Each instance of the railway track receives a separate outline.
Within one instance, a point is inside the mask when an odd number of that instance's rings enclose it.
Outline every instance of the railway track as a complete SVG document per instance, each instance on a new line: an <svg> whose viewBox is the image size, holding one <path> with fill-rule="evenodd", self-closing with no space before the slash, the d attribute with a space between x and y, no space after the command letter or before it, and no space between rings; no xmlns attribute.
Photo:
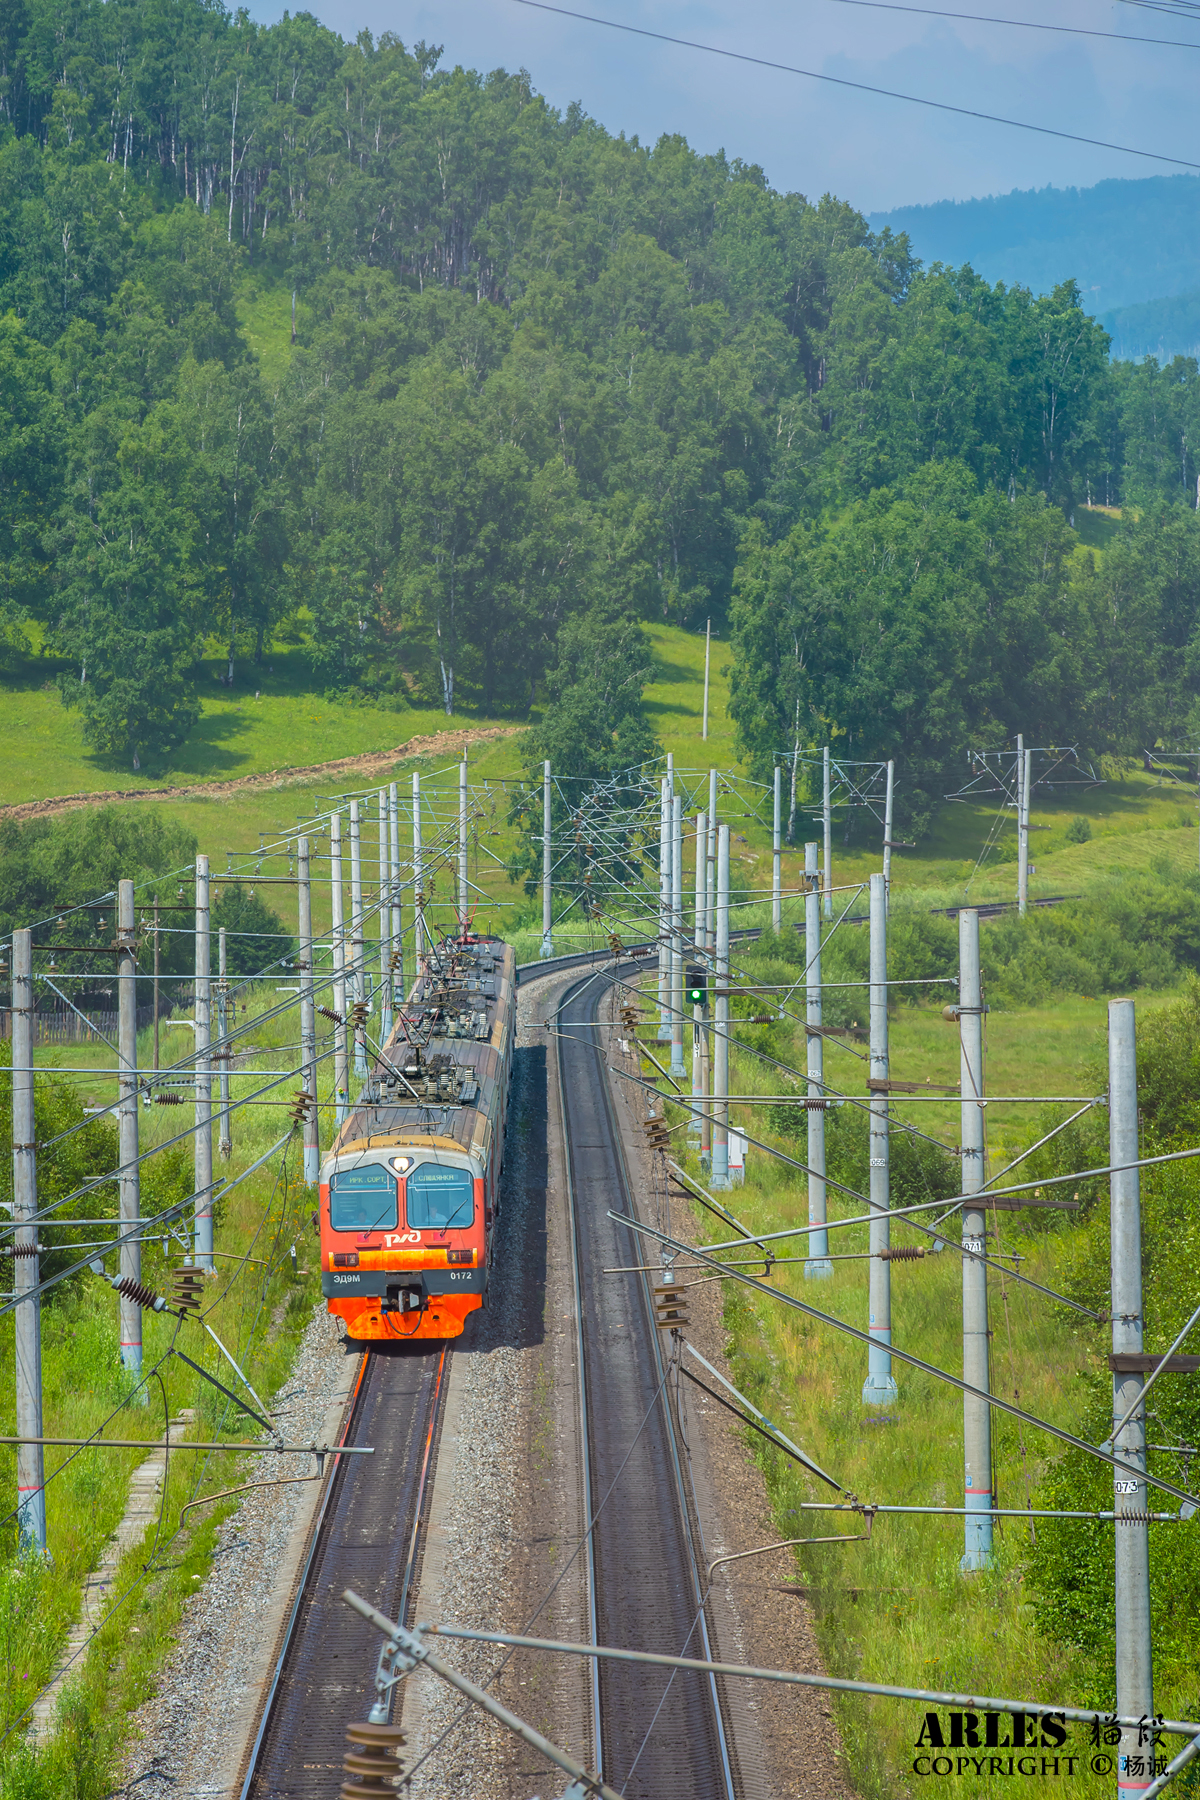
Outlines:
<svg viewBox="0 0 1200 1800"><path fill-rule="evenodd" d="M427 1505L434 1464L434 1447L450 1357L448 1350L427 1342L418 1345L382 1344L364 1353L343 1442L374 1445L373 1457L338 1457L329 1479L241 1792L243 1800L328 1800L340 1783L348 1723L364 1719L374 1698L372 1682L379 1636L341 1601L342 1590L351 1586L390 1616L411 1623L406 1616L421 1548L421 1516Z"/></svg>
<svg viewBox="0 0 1200 1800"><path fill-rule="evenodd" d="M607 1211L636 1207L596 1037L601 1005L616 971L607 952L604 967L588 969L593 957L566 958L524 970L525 980L581 969L555 1013L572 1234L582 1450L590 1509L600 1515L588 1549L589 1628L597 1641L709 1656L708 1624L700 1609L704 1569L695 1547L682 1448L663 1379L666 1367L646 1280L604 1277L603 1268L641 1260L630 1233L607 1218ZM240 1800L327 1800L340 1783L348 1723L364 1719L372 1703L378 1635L339 1599L350 1586L385 1613L409 1623L431 1494L440 1411L448 1382L450 1350L427 1344L378 1344L363 1354L342 1442L374 1445L373 1457L340 1457L331 1470L240 1792ZM650 1676L624 1665L592 1665L592 1763L630 1800L736 1800L735 1767L716 1684L704 1675Z"/></svg>
<svg viewBox="0 0 1200 1800"><path fill-rule="evenodd" d="M589 1612L593 1641L706 1657L711 1654L702 1601L704 1572L692 1528L682 1446L664 1378L664 1348L654 1322L652 1296L647 1277L606 1278L603 1269L641 1262L641 1248L628 1229L607 1218L608 1210L637 1210L597 1039L601 1005L613 973L612 965L570 986L555 1014L574 1264L585 1491L597 1522L589 1543ZM716 1685L708 1675L649 1676L625 1664L592 1664L593 1756L603 1777L630 1800L735 1800L734 1759Z"/></svg>

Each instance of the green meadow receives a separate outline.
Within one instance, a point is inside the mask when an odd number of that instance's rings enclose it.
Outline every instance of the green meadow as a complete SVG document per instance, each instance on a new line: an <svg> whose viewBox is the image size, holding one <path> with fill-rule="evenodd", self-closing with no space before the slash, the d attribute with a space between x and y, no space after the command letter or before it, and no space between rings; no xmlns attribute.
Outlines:
<svg viewBox="0 0 1200 1800"><path fill-rule="evenodd" d="M323 814L333 793L355 791L353 778L294 777L289 771L349 756L397 752L361 792L422 772L428 851L454 837L458 743L485 726L526 722L341 705L313 688L299 646L273 646L260 674L243 668L231 695L214 645L201 727L159 782L93 759L53 686L54 666L36 655L4 679L9 752L0 775L0 805L131 787L151 796L168 784L210 787L212 793L146 799L192 830L211 859L215 884L287 874L284 839L309 820L315 856L314 923L319 934L330 922ZM832 1672L891 1682L1091 1701L1087 1659L1035 1630L1023 1573L1031 1526L1012 1519L999 1531L995 1568L971 1579L960 1576L961 1521L904 1517L877 1519L869 1540L799 1552L796 1566L816 1609L823 1653ZM866 1355L852 1339L735 1284L724 1311L734 1375L757 1403L862 1500L952 1505L961 1482L961 1399L950 1387L903 1369L893 1423L869 1424L859 1399ZM187 1593L206 1568L225 1502L202 1509L180 1530L181 1486L166 1498L163 1527L170 1550L144 1579L130 1558L128 1607L92 1644L49 1750L9 1757L0 1791L6 1800L67 1791L95 1800L114 1787L123 1718L151 1691ZM1155 868L1165 880L1198 867L1195 793L1137 768L1108 769L1095 784L1076 775L1035 797L1032 896L1091 896ZM233 1191L219 1209L219 1313L260 1392L275 1393L317 1292L292 1148ZM737 764L724 642L712 640L708 738L702 738L704 637L656 624L647 711L693 805L705 805L709 765L722 771L722 809L732 828L738 924L765 924L771 872L770 794ZM988 1154L995 1173L1043 1130L1049 1096L1083 1101L1103 1052L1106 996L1073 991L992 1012L987 1021ZM133 1455L80 1457L50 1484L55 1563L36 1575L36 1605L10 1572L0 1587L0 1623L10 1632L4 1706L11 1721L52 1668L55 1646L78 1606L81 1581L119 1517ZM1080 1333L1029 1287L1000 1276L992 1291L995 1380L1031 1412L1077 1425L1081 1374L1099 1367L1104 1332ZM1014 821L993 799L947 801L928 840L894 856L893 884L909 910L1015 898ZM111 1296L88 1277L46 1313L47 1428L85 1435L121 1402ZM475 805L469 863L482 921L513 936L522 960L536 958L541 903L508 880L510 801L521 779L521 738L515 733L468 748ZM264 1082L294 1066L295 1013L282 1012L286 973L240 996L254 1063L231 1077L233 1157L221 1172L235 1175L284 1135L293 1082L240 1107ZM951 1370L959 1358L960 1268L951 1251L894 1269L895 1341ZM920 1708L838 1701L854 1787L871 1798L906 1794ZM958 1034L935 1002L897 1008L890 1027L893 1077L936 1085L958 1079ZM807 1214L803 1175L755 1151L733 1206L750 1229L783 1229ZM858 1522L799 1509L820 1494L769 1448L747 1447L762 1462L781 1537L860 1530ZM1007 1213L1000 1241L1024 1273L1055 1288L1081 1228L1065 1213L1040 1230ZM1050 1462L1047 1441L1002 1420L995 1430L997 1487L1003 1504L1024 1507ZM880 864L882 830L873 818L837 815L833 876L852 915L866 911L859 887ZM866 1315L867 1263L846 1260L816 1294L794 1266L776 1265L770 1284L860 1326ZM37 1052L88 1107L115 1100L111 1053L96 1043ZM958 1105L949 1098L896 1103L896 1114L948 1147L958 1143ZM584 925L575 914L555 926L556 949L601 945L613 924L628 936L650 923L633 913ZM786 923L797 919L803 839L820 835L811 811L782 857ZM204 1385L175 1360L163 1368L169 1406L197 1405L216 1429ZM739 1048L734 1057L734 1090L786 1092L786 1081ZM849 1093L863 1093L863 1064L831 1039L826 1072ZM186 1118L178 1108L143 1110L142 1145L165 1144ZM160 1061L187 1069L191 1031L164 1023ZM441 759L406 759L407 742L449 729L455 743ZM239 1463L231 1451L203 1470L202 1493L234 1484ZM322 1138L331 1130L328 1027L322 1021ZM377 820L369 807L363 848L368 893L376 879ZM178 1244L147 1251L147 1279L164 1284ZM268 892L287 929L296 929L294 888L281 884ZM435 874L430 909L449 923L450 873ZM82 1349L103 1375L86 1389L69 1379ZM957 1795L993 1794L996 1781L969 1776L948 1783ZM1177 990L1139 990L1139 1011L1161 1008ZM1089 1800L1107 1785L1084 1771L1071 1787ZM841 1251L866 1249L861 1228L835 1235ZM11 1341L0 1362L0 1391L11 1394ZM229 781L277 774L282 784L228 788ZM754 1133L782 1143L758 1114L744 1111ZM1185 1711L1189 1697L1167 1685L1161 1703ZM156 1384L146 1422L157 1431L163 1396ZM782 1059L799 1069L804 1047L793 1036ZM1084 843L1066 837L1079 817L1091 828ZM151 1063L150 1033L138 1041L141 1065Z"/></svg>

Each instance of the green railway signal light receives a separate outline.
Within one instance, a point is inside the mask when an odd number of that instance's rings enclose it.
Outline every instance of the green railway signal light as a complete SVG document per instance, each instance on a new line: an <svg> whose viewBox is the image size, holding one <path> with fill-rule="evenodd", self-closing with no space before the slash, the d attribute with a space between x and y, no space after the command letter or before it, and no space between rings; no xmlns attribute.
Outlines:
<svg viewBox="0 0 1200 1800"><path fill-rule="evenodd" d="M692 1006L701 1006L705 1005L707 975L704 969L696 965L689 965L686 974L687 1003Z"/></svg>

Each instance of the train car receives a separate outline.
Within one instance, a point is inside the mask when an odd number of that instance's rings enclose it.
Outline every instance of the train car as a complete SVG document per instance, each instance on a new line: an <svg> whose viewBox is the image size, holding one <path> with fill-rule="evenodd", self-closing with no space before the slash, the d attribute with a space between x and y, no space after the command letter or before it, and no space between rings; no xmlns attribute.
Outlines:
<svg viewBox="0 0 1200 1800"><path fill-rule="evenodd" d="M468 1314L486 1304L513 1053L516 995L513 947L496 938L468 935L431 947L397 1023L320 1169L321 1286L330 1312L346 1319L348 1335L358 1339L452 1338L462 1333Z"/></svg>

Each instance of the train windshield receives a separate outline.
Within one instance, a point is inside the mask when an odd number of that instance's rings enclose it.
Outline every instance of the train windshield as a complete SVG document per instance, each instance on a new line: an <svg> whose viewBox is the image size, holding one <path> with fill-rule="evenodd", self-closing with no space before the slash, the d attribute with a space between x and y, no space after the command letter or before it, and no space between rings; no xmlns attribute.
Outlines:
<svg viewBox="0 0 1200 1800"><path fill-rule="evenodd" d="M437 1229L470 1227L474 1218L473 1180L470 1170L421 1163L407 1176L406 1191L407 1222L411 1229Z"/></svg>
<svg viewBox="0 0 1200 1800"><path fill-rule="evenodd" d="M367 1164L354 1168L336 1171L330 1179L330 1222L332 1230L363 1232L396 1228L398 1220L398 1186L395 1177L381 1164Z"/></svg>

